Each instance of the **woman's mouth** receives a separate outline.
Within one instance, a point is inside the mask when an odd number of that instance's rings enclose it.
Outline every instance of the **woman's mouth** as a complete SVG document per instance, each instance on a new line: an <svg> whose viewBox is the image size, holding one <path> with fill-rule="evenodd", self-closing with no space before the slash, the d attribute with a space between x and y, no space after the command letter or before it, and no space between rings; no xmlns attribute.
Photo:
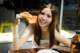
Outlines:
<svg viewBox="0 0 80 53"><path fill-rule="evenodd" d="M47 22L44 20L40 20L41 25L42 24L45 24Z"/></svg>

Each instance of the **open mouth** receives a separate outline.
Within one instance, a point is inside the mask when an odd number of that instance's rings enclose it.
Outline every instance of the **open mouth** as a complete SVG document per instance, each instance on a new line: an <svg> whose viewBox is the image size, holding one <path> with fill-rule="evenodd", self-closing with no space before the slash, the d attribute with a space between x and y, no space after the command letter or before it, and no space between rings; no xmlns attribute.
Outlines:
<svg viewBox="0 0 80 53"><path fill-rule="evenodd" d="M41 25L42 24L45 24L47 22L44 20L40 20Z"/></svg>

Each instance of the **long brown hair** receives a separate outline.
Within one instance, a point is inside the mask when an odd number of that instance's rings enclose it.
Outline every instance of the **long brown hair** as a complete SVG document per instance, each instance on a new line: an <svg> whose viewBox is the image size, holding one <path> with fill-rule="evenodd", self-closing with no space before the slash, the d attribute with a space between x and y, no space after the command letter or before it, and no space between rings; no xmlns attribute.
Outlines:
<svg viewBox="0 0 80 53"><path fill-rule="evenodd" d="M55 5L51 5L50 8L52 15L52 22L50 24L48 29L49 31L50 37L49 35L50 39L50 47L54 44L55 40L54 36L55 34L55 30L54 32L55 28L59 31L59 30L57 22L57 9ZM38 45L40 45L40 41L42 36L41 37L42 32L40 27L38 21L37 21L34 27L34 39ZM47 8L47 5L45 5L41 8L40 12L41 14L41 11L45 8Z"/></svg>

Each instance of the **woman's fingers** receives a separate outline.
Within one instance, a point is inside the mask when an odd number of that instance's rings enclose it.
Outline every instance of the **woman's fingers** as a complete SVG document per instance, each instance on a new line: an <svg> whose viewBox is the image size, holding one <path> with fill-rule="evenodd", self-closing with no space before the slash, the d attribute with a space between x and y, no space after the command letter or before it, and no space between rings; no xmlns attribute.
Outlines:
<svg viewBox="0 0 80 53"><path fill-rule="evenodd" d="M57 45L53 45L50 49L57 49Z"/></svg>
<svg viewBox="0 0 80 53"><path fill-rule="evenodd" d="M19 24L20 23L20 19L23 18L24 18L24 14L22 13L18 14L16 14L16 24Z"/></svg>
<svg viewBox="0 0 80 53"><path fill-rule="evenodd" d="M24 16L21 14L16 14L16 18L22 18Z"/></svg>
<svg viewBox="0 0 80 53"><path fill-rule="evenodd" d="M18 27L20 23L20 19L18 18L16 18L15 25L18 25Z"/></svg>
<svg viewBox="0 0 80 53"><path fill-rule="evenodd" d="M20 24L20 19L18 18L16 18L16 24L20 25L18 24Z"/></svg>

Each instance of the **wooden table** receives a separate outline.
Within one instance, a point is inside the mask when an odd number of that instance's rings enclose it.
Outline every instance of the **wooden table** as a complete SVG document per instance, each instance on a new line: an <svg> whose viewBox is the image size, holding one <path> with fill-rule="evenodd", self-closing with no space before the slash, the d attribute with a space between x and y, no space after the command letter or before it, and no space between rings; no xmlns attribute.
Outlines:
<svg viewBox="0 0 80 53"><path fill-rule="evenodd" d="M41 50L41 49L43 49L43 48L30 48L31 49L9 50L8 53L37 53L37 51ZM66 52L66 51L59 51L60 53L70 53L70 52ZM58 51L58 50L57 50Z"/></svg>

